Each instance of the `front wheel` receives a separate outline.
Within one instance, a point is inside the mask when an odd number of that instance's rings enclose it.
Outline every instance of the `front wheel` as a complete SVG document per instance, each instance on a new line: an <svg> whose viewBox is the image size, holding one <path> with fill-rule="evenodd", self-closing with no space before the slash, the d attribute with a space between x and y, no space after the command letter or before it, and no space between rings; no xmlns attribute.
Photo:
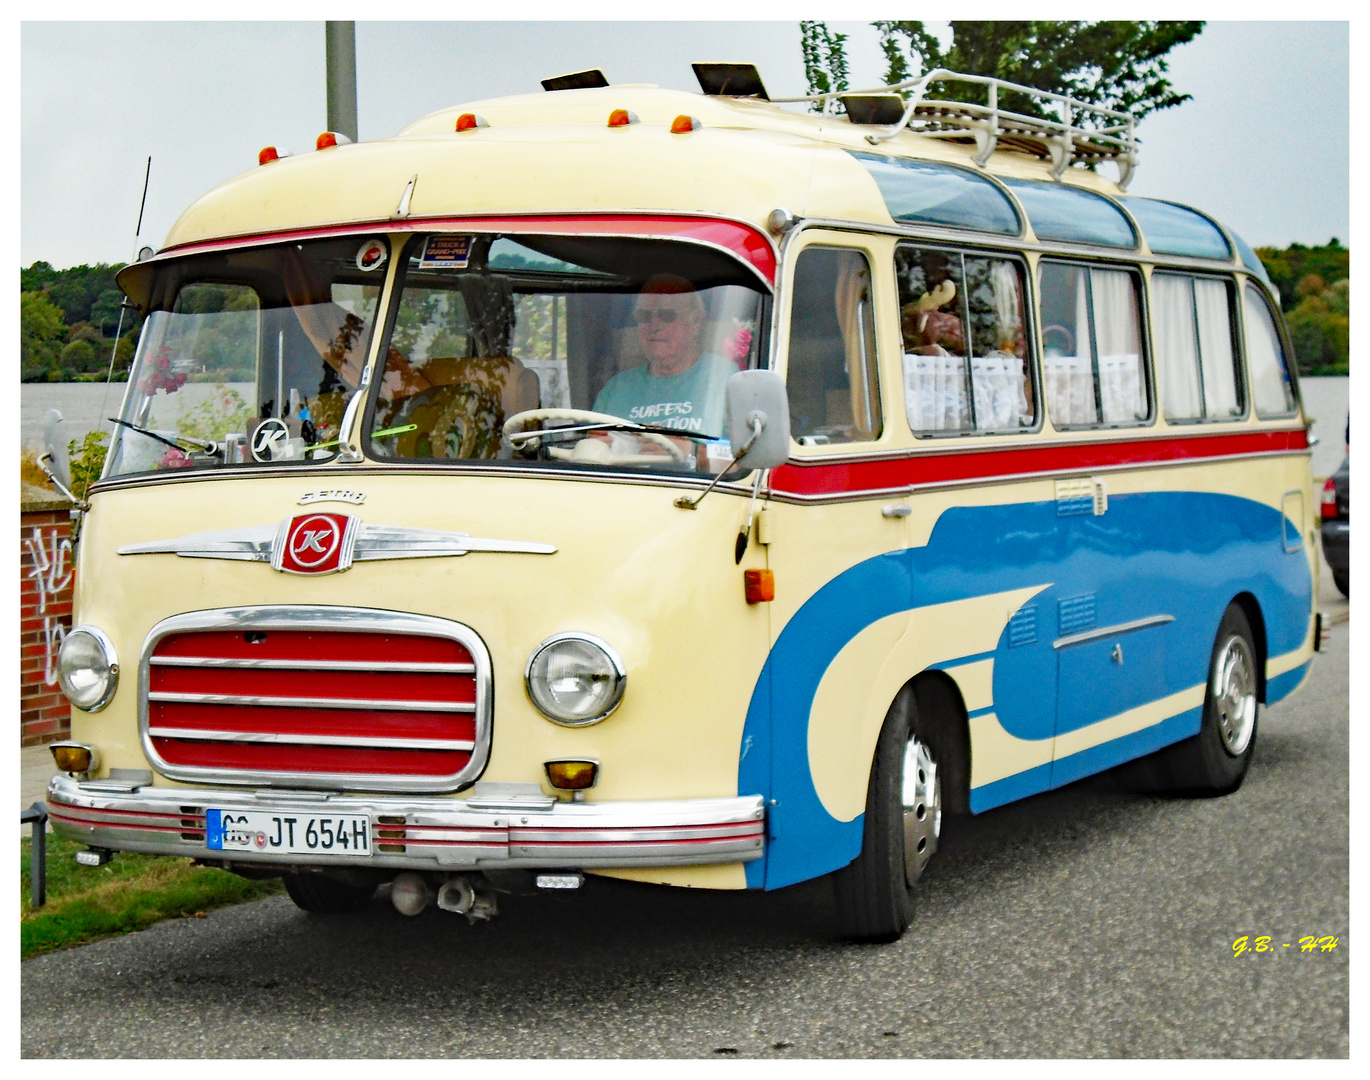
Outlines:
<svg viewBox="0 0 1370 1080"><path fill-rule="evenodd" d="M912 920L913 888L938 846L942 818L941 777L929 746L918 738L915 727L913 697L909 693L891 709L881 733L869 783L861 854L850 864L834 873L832 881L840 931L849 939L866 942L889 942L899 938Z"/></svg>

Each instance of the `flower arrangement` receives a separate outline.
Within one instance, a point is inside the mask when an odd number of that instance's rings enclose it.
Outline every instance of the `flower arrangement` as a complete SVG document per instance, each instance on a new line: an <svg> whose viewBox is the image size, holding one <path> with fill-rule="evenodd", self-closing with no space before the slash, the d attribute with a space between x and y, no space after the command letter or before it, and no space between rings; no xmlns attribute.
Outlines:
<svg viewBox="0 0 1370 1080"><path fill-rule="evenodd" d="M144 395L153 396L159 388L168 394L176 392L188 380L185 372L172 372L171 367L170 347L164 345L149 357L145 373L138 382L138 388Z"/></svg>
<svg viewBox="0 0 1370 1080"><path fill-rule="evenodd" d="M740 369L744 368L751 352L753 337L753 333L750 328L743 326L737 329L728 342L726 347L728 351L729 358L733 360Z"/></svg>
<svg viewBox="0 0 1370 1080"><path fill-rule="evenodd" d="M194 464L190 456L179 449L170 448L157 463L157 468L176 468L187 467Z"/></svg>

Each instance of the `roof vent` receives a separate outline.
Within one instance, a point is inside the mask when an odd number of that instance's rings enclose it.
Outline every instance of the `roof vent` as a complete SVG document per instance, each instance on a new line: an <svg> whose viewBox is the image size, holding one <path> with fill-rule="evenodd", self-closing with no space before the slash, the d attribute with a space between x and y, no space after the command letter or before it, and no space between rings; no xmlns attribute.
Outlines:
<svg viewBox="0 0 1370 1080"><path fill-rule="evenodd" d="M906 105L903 99L897 92L886 94L858 94L841 96L840 100L851 123L867 125L887 125L898 124L903 117Z"/></svg>
<svg viewBox="0 0 1370 1080"><path fill-rule="evenodd" d="M610 83L599 69L590 69L583 71L541 80L541 85L545 91L554 91L608 87Z"/></svg>
<svg viewBox="0 0 1370 1080"><path fill-rule="evenodd" d="M704 94L711 96L752 97L770 100L755 65L732 63L693 63L692 67Z"/></svg>

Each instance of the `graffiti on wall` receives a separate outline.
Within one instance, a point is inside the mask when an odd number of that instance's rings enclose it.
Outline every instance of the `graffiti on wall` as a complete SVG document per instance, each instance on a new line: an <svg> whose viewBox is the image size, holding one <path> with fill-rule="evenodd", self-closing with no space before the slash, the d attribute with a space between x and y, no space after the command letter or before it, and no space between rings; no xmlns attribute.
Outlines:
<svg viewBox="0 0 1370 1080"><path fill-rule="evenodd" d="M49 601L55 602L72 581L73 571L71 564L72 545L70 538L60 536L56 528L34 527L25 542L33 565L27 576L35 582L37 598L37 614L43 617L44 665L44 683L55 686L57 679L56 663L58 650L65 636L65 628L60 620L47 613Z"/></svg>

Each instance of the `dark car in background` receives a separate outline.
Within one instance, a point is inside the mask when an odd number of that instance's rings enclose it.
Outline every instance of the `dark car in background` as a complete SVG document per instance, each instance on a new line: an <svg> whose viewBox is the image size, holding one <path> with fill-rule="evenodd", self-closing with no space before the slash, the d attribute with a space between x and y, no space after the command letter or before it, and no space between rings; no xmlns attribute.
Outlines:
<svg viewBox="0 0 1370 1080"><path fill-rule="evenodd" d="M1336 472L1324 482L1321 501L1323 551L1332 572L1334 582L1341 593L1349 598L1349 453Z"/></svg>

